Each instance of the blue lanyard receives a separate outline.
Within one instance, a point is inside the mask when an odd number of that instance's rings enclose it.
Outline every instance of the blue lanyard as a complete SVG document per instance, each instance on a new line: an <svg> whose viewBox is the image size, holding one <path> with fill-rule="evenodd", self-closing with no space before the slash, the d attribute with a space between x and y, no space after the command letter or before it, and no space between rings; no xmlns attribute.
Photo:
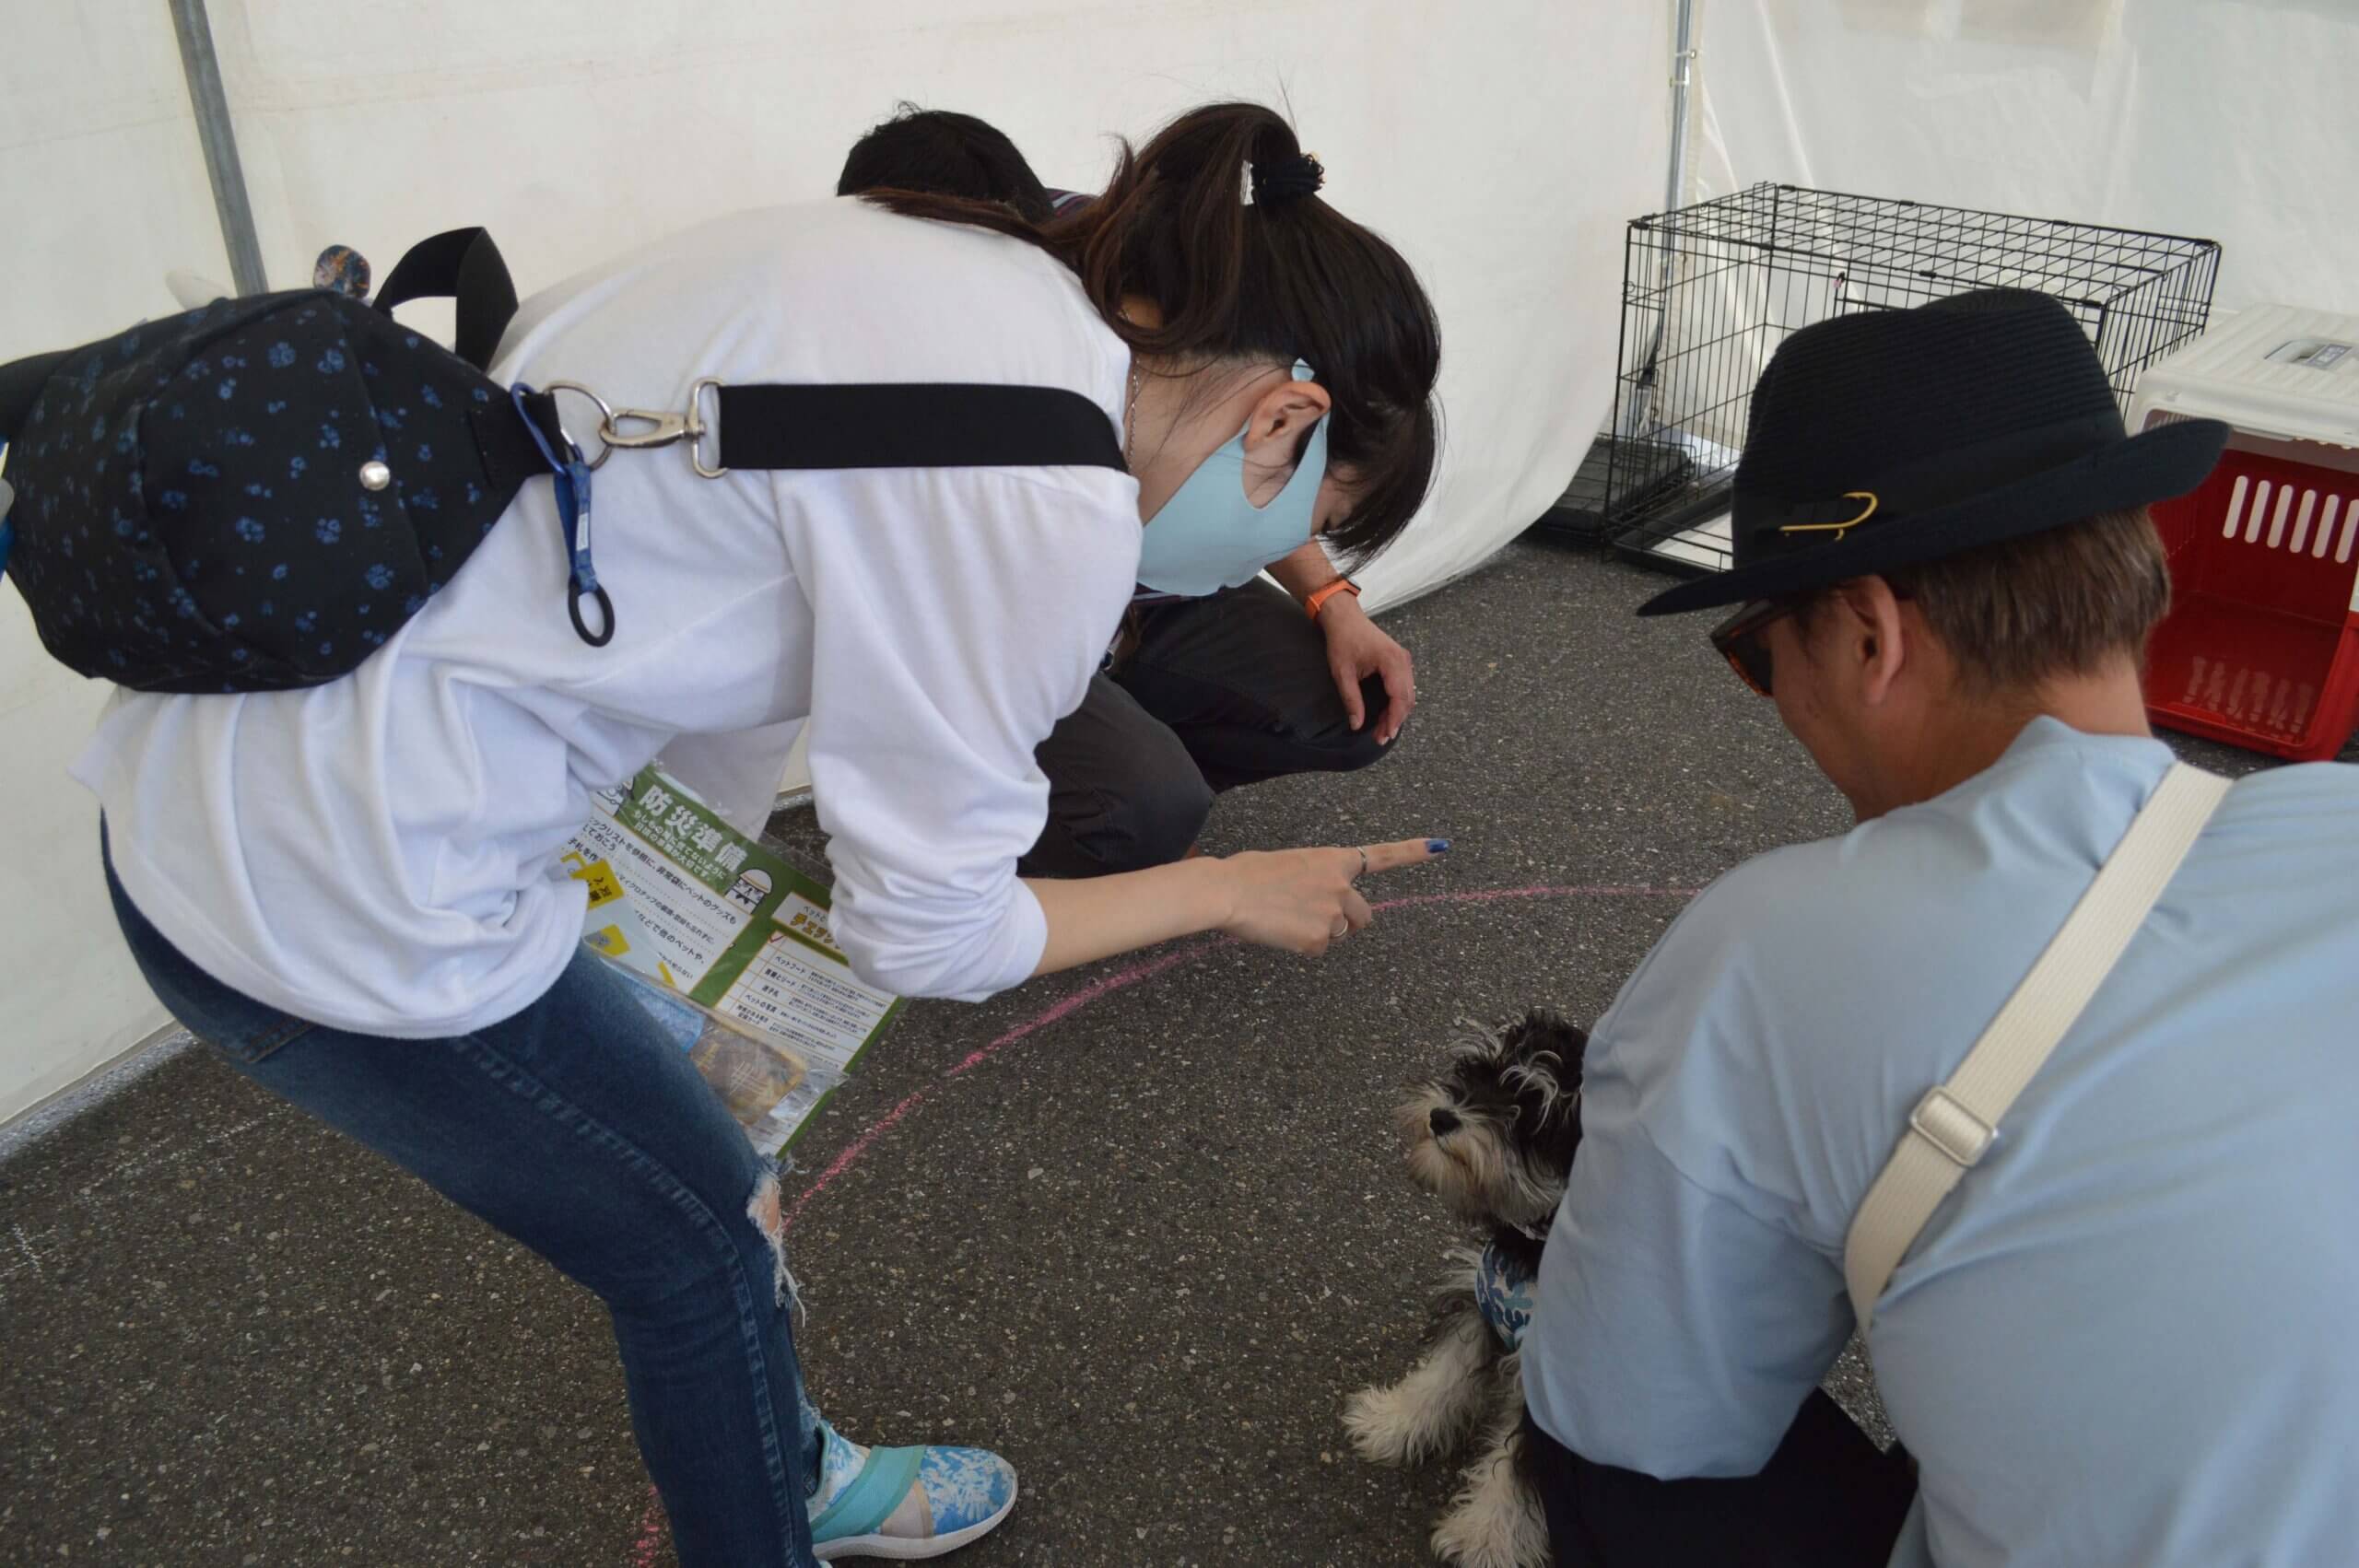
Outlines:
<svg viewBox="0 0 2359 1568"><path fill-rule="evenodd" d="M578 636L591 647L604 647L611 639L616 626L612 600L598 580L592 555L592 471L576 442L566 439L566 455L561 458L525 408L525 399L534 394L531 387L519 381L511 390L521 418L551 469L558 511L569 563L568 609ZM581 607L584 598L593 599L601 611L601 629L594 635L586 625Z"/></svg>

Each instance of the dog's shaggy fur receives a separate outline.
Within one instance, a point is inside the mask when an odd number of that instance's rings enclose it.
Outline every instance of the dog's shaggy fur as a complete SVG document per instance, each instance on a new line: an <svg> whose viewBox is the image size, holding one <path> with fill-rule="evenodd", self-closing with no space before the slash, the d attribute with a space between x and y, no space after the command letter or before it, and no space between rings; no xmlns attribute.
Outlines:
<svg viewBox="0 0 2359 1568"><path fill-rule="evenodd" d="M1545 1231L1556 1210L1580 1136L1579 1108L1584 1033L1551 1012L1535 1011L1505 1030L1473 1036L1452 1047L1438 1076L1415 1086L1396 1115L1411 1176L1461 1218L1485 1229L1488 1244L1524 1278L1536 1275ZM1418 1364L1398 1383L1367 1388L1351 1399L1344 1419L1356 1450L1374 1462L1407 1465L1443 1455L1479 1429L1481 1452L1432 1539L1436 1554L1461 1568L1542 1568L1550 1558L1543 1515L1520 1465L1524 1404L1518 1355L1505 1347L1478 1305L1474 1276L1481 1254L1472 1248L1456 1250L1431 1342Z"/></svg>

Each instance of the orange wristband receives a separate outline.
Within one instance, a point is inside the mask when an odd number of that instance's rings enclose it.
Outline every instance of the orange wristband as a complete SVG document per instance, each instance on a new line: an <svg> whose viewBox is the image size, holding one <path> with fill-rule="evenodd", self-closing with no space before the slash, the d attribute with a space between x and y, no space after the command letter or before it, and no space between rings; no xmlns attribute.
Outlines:
<svg viewBox="0 0 2359 1568"><path fill-rule="evenodd" d="M1307 615L1315 621L1327 602L1339 593L1347 593L1357 599L1361 591L1360 588L1347 579L1340 578L1312 591L1303 602Z"/></svg>

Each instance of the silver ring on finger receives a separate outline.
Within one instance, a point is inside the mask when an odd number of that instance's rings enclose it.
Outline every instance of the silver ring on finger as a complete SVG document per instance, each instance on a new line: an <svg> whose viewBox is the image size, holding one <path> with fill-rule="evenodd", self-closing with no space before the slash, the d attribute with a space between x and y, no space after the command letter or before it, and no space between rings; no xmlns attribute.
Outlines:
<svg viewBox="0 0 2359 1568"><path fill-rule="evenodd" d="M1360 864L1357 875L1364 876L1368 873L1370 867L1369 858L1366 847L1360 847L1357 851L1360 858Z"/></svg>
<svg viewBox="0 0 2359 1568"><path fill-rule="evenodd" d="M1348 918L1340 918L1334 929L1331 932L1331 940L1341 939L1349 933L1350 924Z"/></svg>

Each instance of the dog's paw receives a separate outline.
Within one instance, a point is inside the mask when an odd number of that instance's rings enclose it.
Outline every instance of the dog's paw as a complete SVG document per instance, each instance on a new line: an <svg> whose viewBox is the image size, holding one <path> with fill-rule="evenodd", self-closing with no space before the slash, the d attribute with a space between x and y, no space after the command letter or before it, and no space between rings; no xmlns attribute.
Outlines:
<svg viewBox="0 0 2359 1568"><path fill-rule="evenodd" d="M1417 1398L1414 1379L1402 1384L1367 1387L1352 1397L1345 1407L1344 1424L1353 1445L1363 1458L1376 1464L1409 1466L1439 1451L1451 1433L1447 1424L1435 1421Z"/></svg>
<svg viewBox="0 0 2359 1568"><path fill-rule="evenodd" d="M1544 1520L1535 1498L1503 1477L1498 1484L1479 1485L1463 1493L1434 1531L1430 1545L1437 1557L1457 1568L1547 1568L1552 1559Z"/></svg>

